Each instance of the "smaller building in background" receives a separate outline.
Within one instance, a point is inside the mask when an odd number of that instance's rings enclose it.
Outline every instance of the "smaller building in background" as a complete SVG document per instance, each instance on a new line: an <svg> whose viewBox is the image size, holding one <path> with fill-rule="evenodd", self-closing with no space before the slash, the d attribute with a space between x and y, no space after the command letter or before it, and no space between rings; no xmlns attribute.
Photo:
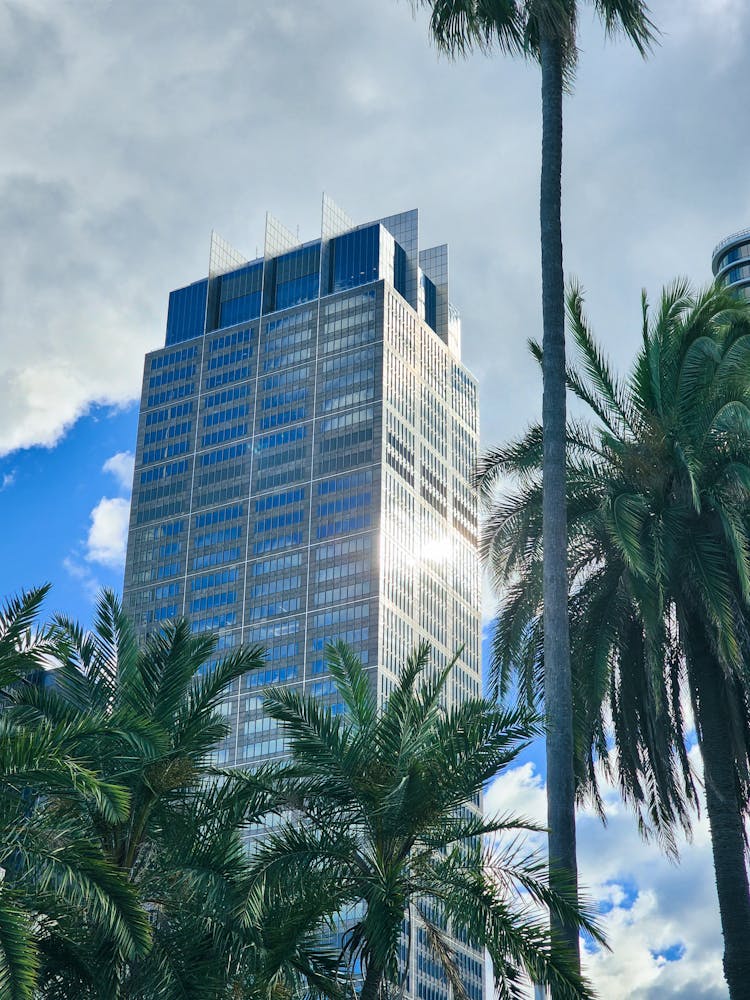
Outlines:
<svg viewBox="0 0 750 1000"><path fill-rule="evenodd" d="M712 268L713 274L717 281L736 290L746 298L750 300L750 227L737 232L721 241L714 249L712 257Z"/></svg>

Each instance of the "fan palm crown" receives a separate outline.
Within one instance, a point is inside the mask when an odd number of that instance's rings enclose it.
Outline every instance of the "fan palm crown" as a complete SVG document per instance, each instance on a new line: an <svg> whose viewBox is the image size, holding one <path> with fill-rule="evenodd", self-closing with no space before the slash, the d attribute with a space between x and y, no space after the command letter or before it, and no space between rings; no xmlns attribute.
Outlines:
<svg viewBox="0 0 750 1000"><path fill-rule="evenodd" d="M92 772L123 791L123 809L106 812L95 802L84 812L83 831L91 847L125 883L143 921L151 926L151 944L147 956L119 946L113 950L86 918L64 913L38 937L45 972L41 1000L66 997L179 1000L230 997L235 983L264 974L259 918L265 901L251 882L242 831L262 816L271 801L261 779L244 772L225 772L212 766L212 756L229 730L226 719L218 710L230 684L264 662L260 647L243 648L217 661L215 635L194 636L185 620L168 624L140 647L115 595L106 591L99 600L95 627L90 633L68 619L57 618L54 634L57 663L53 688L26 687L16 692L10 715L34 732L65 725L77 731L76 754ZM85 720L99 724L95 732L79 731ZM59 823L71 819L71 810L58 816Z"/></svg>
<svg viewBox="0 0 750 1000"><path fill-rule="evenodd" d="M576 971L550 953L549 936L536 905L553 909L560 916L593 929L590 920L579 913L570 898L549 890L544 861L526 854L520 842L491 850L482 839L532 828L516 816L483 818L477 807L483 785L505 768L536 730L529 714L474 697L453 708L445 708L445 686L452 664L440 671L429 667L429 647L424 643L411 655L386 703L380 708L367 671L347 646L328 647L328 662L343 712L337 713L292 689L271 690L265 700L265 712L282 724L289 742L292 761L279 772L292 815L264 839L255 858L257 869L272 884L286 887L305 883L311 874L326 880L332 909L347 916L343 947L364 977L361 998L374 1000L387 982L398 981L398 958L405 919L410 942L418 927L459 997L466 997L460 964L451 936L491 954L499 997L516 997L527 972L537 981L554 983L568 998L591 995Z"/></svg>
<svg viewBox="0 0 750 1000"><path fill-rule="evenodd" d="M656 830L672 849L675 825L688 826L697 791L687 751L689 735L682 697L691 699L703 763L725 949L725 971L732 998L747 996L749 967L743 942L750 932L750 908L741 821L748 801L750 753L750 583L750 319L747 306L717 287L693 297L687 284L679 281L666 290L653 316L644 297L642 345L627 381L617 378L594 340L586 320L580 290L572 289L568 301L571 330L579 352L579 364L568 369L568 388L592 411L595 425L572 421L566 431L571 632L574 649L579 788L596 792L595 757L609 765L611 739L620 789L636 808L643 831ZM487 453L478 480L490 510L483 544L498 581L507 587L494 641L496 680L504 689L515 665L520 671L523 690L532 700L543 677L541 429L533 426L522 440ZM516 476L519 489L498 499L494 488L502 476Z"/></svg>
<svg viewBox="0 0 750 1000"><path fill-rule="evenodd" d="M126 787L95 772L83 747L107 737L107 724L101 717L33 719L17 706L27 698L33 703L42 692L42 665L53 649L47 632L36 624L42 601L49 588L42 587L8 600L0 611L0 865L0 996L9 1000L32 1000L45 979L39 975L44 959L42 941L50 930L67 921L83 923L107 945L131 959L143 954L150 945L148 920L126 878L98 844L89 839L88 813L95 813L108 823L125 822L131 804Z"/></svg>

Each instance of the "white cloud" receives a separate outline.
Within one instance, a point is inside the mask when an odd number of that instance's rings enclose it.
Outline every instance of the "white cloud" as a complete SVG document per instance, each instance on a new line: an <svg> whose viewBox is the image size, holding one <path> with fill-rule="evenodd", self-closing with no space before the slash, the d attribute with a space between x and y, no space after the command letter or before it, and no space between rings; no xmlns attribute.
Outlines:
<svg viewBox="0 0 750 1000"><path fill-rule="evenodd" d="M117 453L106 460L102 468L104 472L111 473L125 492L129 494L131 490L132 486L134 466L134 454L130 451Z"/></svg>
<svg viewBox="0 0 750 1000"><path fill-rule="evenodd" d="M123 498L111 498L103 497L91 512L91 523L86 544L86 557L88 561L100 563L111 568L124 567L130 506L130 502Z"/></svg>
<svg viewBox="0 0 750 1000"><path fill-rule="evenodd" d="M722 945L707 819L696 821L692 843L680 840L680 864L671 863L655 844L641 840L633 818L612 789L607 793L608 824L605 828L590 810L580 811L577 826L580 879L590 898L598 905L611 952L586 950L584 965L600 996L609 1000L662 1000L673 997L683 1000L722 1000L727 996L721 968ZM486 794L487 811L513 810L544 824L546 815L545 784L531 763L509 770L495 781ZM534 841L542 847L545 838L534 835Z"/></svg>
<svg viewBox="0 0 750 1000"><path fill-rule="evenodd" d="M2 475L2 479L0 481L0 492L2 492L14 485L16 478L16 470L11 470L11 471Z"/></svg>
<svg viewBox="0 0 750 1000"><path fill-rule="evenodd" d="M539 102L537 67L503 58L439 59L428 40L426 11L412 19L409 3L386 2L250 5L239 20L229 0L173 6L146 3L82 5L30 0L0 6L0 61L3 71L5 157L0 175L0 227L6 236L0 251L0 319L4 333L0 373L0 454L37 444L52 446L75 420L97 402L118 405L138 397L143 352L162 343L167 291L205 274L208 234L213 226L250 255L262 237L264 208L279 212L306 240L317 233L320 190L330 190L358 221L416 205L421 208L424 243L450 241L455 301L463 311L465 359L482 381L482 424L487 444L514 434L539 411L538 374L523 345L539 332L538 170ZM665 31L659 47L645 65L625 42L603 47L601 26L583 18L581 63L574 98L566 103L566 262L591 290L592 315L619 364L637 349L639 292L684 271L699 281L708 278L712 242L745 223L750 207L744 179L743 95L733 82L746 77L748 4L742 0L652 0L653 17ZM259 158L246 141L254 134L265 154ZM722 185L716 185L716 149L721 150ZM338 53L335 59L319 60L321 50ZM213 31L216 18L231 29Z"/></svg>
<svg viewBox="0 0 750 1000"><path fill-rule="evenodd" d="M96 600L101 588L100 582L88 566L81 563L75 555L69 555L63 561L63 567L73 579L79 582L88 600L92 603Z"/></svg>

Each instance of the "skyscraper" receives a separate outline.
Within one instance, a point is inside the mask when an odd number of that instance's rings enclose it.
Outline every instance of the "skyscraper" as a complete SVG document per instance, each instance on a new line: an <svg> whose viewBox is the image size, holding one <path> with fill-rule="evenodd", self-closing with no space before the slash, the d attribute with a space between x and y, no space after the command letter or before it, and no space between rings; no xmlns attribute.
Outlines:
<svg viewBox="0 0 750 1000"><path fill-rule="evenodd" d="M715 248L712 255L712 271L716 280L737 291L746 298L750 298L750 229L745 229L730 236L721 241Z"/></svg>
<svg viewBox="0 0 750 1000"><path fill-rule="evenodd" d="M267 667L236 684L224 706L231 730L218 762L246 767L285 751L279 731L262 713L259 693L269 684L294 684L332 704L335 700L323 653L328 642L342 638L362 657L381 696L386 697L406 657L421 637L430 640L438 665L462 648L449 693L453 701L480 692L480 611L476 500L469 484L478 444L476 383L460 361L460 320L448 297L448 247L419 250L416 210L356 226L324 195L321 238L303 244L268 216L263 258L248 262L213 235L207 277L170 294L165 345L145 357L123 604L142 636L172 617L186 615L195 631L217 631L222 651L245 641L268 647ZM411 980L422 1000L443 1000L448 991L418 932ZM460 948L459 955L470 997L481 1000L481 955Z"/></svg>

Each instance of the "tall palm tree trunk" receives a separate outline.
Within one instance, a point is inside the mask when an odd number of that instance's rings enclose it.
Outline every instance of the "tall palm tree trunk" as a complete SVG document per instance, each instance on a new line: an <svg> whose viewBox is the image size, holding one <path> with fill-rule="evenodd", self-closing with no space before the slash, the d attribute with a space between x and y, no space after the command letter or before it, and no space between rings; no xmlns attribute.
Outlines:
<svg viewBox="0 0 750 1000"><path fill-rule="evenodd" d="M561 222L563 51L560 38L543 33L540 42L542 85L542 157L540 203L543 317L543 570L546 743L550 877L557 889L577 889L572 693L568 613L566 501L565 492L565 432L566 418L564 285ZM577 927L563 925L552 917L553 947L567 954L569 963L578 970L580 963Z"/></svg>
<svg viewBox="0 0 750 1000"><path fill-rule="evenodd" d="M382 963L374 962L369 962L366 967L365 979L360 994L360 1000L376 1000L379 995L384 975L384 967Z"/></svg>
<svg viewBox="0 0 750 1000"><path fill-rule="evenodd" d="M693 670L697 697L696 714L700 731L700 748L703 760L707 810L710 826L714 869L725 950L723 960L724 972L731 1000L750 1000L750 889L747 872L742 817L744 803L739 802L734 762L727 730L729 715L723 694L724 682L723 673L703 636L693 636L691 644L694 659Z"/></svg>

